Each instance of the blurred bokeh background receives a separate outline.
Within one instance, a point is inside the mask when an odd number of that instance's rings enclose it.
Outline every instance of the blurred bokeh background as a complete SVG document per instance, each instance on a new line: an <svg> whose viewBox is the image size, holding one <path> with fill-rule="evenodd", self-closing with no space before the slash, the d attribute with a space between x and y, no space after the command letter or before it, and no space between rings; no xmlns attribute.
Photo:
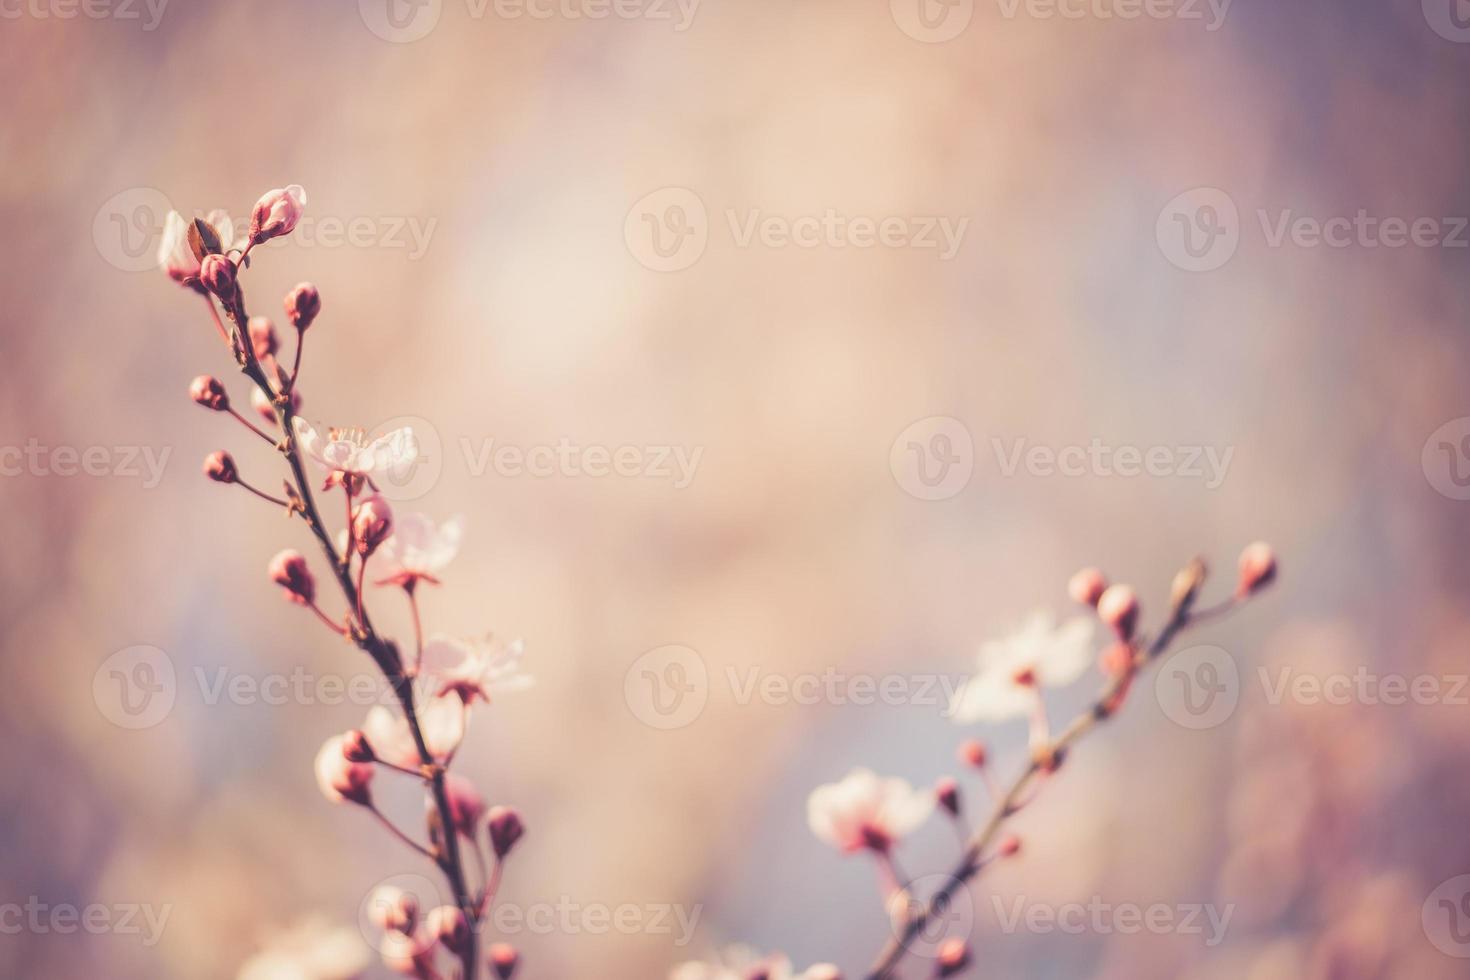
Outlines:
<svg viewBox="0 0 1470 980"><path fill-rule="evenodd" d="M258 486L278 487L279 460L235 425L188 402L189 379L212 371L246 396L197 299L153 268L163 213L224 207L241 219L264 190L299 181L311 195L302 229L257 253L244 284L251 309L278 317L284 291L311 278L325 299L307 346L304 414L331 424L414 424L427 458L399 506L467 519L464 552L424 605L430 629L524 636L537 687L478 714L457 766L530 825L501 893L510 907L678 907L625 934L569 912L552 927L486 931L523 949L526 977L654 977L737 940L859 972L888 934L869 860L837 856L806 829L805 794L861 764L923 785L950 771L962 736L987 738L1002 776L1024 760L1024 722L969 732L949 720L932 684L970 671L975 649L1041 606L1066 611L1065 578L1087 563L1135 585L1156 617L1174 570L1194 553L1212 561L1211 596L1228 593L1239 548L1263 537L1283 555L1283 581L1245 612L1184 639L1219 648L1236 671L1229 709L1196 726L1151 678L1017 821L1027 848L978 887L962 923L987 977L1284 978L1459 978L1470 950L1470 799L1464 773L1470 452L1465 225L1470 32L1458 0L1134 5L821 0L534 4L443 2L70 3L26 0L0 19L3 526L0 587L0 904L106 908L95 934L0 918L0 976L226 978L274 935L315 914L356 934L363 898L382 879L431 872L358 811L326 804L311 777L315 748L366 712L330 685L370 670L265 580L271 554L310 544L305 527L198 473L205 452L227 447ZM1016 900L1025 908L1100 904L1231 909L1223 937L1166 930L1005 928ZM628 476L516 470L493 453L562 445L632 449ZM1296 676L1429 679L1437 693L1406 705L1359 687L1337 702L1274 690ZM1013 454L1094 446L1161 450L1152 475L1091 463L1070 475ZM953 834L936 818L899 852L905 871L921 879L953 861ZM117 701L141 647L167 702L142 724ZM694 663L695 701L670 723L644 684ZM750 678L837 677L813 704L747 692ZM899 678L896 704L853 704L851 679ZM391 633L408 633L401 595L382 589L372 599ZM125 907L168 915L160 931L118 921ZM249 685L304 676L272 704ZM1057 717L1082 703L1092 680L1053 699ZM416 828L416 800L386 795L393 813Z"/></svg>

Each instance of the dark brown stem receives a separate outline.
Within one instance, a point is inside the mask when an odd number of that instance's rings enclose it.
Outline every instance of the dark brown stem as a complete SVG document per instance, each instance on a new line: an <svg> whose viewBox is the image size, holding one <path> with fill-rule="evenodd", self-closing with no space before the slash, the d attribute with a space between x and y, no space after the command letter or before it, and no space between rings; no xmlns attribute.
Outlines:
<svg viewBox="0 0 1470 980"><path fill-rule="evenodd" d="M256 488L244 480L236 476L233 482L260 498L283 508L287 508L289 506L286 501L266 493Z"/></svg>
<svg viewBox="0 0 1470 980"><path fill-rule="evenodd" d="M393 823L374 805L370 803L365 806L394 836L424 856L432 859L433 855L427 848L415 841Z"/></svg>
<svg viewBox="0 0 1470 980"><path fill-rule="evenodd" d="M405 673L395 645L376 635L365 608L349 638L375 661L395 691L422 762L432 773L430 780L435 806L442 826L446 827L444 853L435 859L451 885L457 903L468 915L475 906L468 892L445 783L445 771L432 756L424 740L416 712L412 685ZM281 445L301 498L297 509L318 541L350 609L360 607L358 590L321 517L296 437L294 422L295 415L289 395L277 396L248 342L247 316L242 292L237 288L233 301L224 307L243 342L234 345L235 355L242 371L274 404L284 436ZM478 975L476 934L472 931L461 954L462 980L474 980Z"/></svg>
<svg viewBox="0 0 1470 980"><path fill-rule="evenodd" d="M277 441L241 415L232 407L224 409L232 416L248 429L264 440L273 447L276 445Z"/></svg>

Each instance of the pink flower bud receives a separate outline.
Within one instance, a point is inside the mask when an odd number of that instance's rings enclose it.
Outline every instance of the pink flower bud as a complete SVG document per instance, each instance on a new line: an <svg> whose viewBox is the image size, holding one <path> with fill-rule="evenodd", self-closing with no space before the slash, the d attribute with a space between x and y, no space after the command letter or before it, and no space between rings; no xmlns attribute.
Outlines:
<svg viewBox="0 0 1470 980"><path fill-rule="evenodd" d="M957 782L954 778L946 776L938 780L935 790L936 798L940 806L952 816L958 816L961 808L959 789Z"/></svg>
<svg viewBox="0 0 1470 980"><path fill-rule="evenodd" d="M293 184L286 187L270 190L258 200L252 212L250 231L251 242L257 244L279 236L290 234L296 227L303 213L306 202L306 193L300 185Z"/></svg>
<svg viewBox="0 0 1470 980"><path fill-rule="evenodd" d="M489 812L488 831L493 850L497 858L504 858L524 834L524 827L517 812L509 807L495 806Z"/></svg>
<svg viewBox="0 0 1470 980"><path fill-rule="evenodd" d="M261 315L249 317L247 328L248 334L255 357L262 360L267 357L275 355L279 349L279 341L273 323L268 317Z"/></svg>
<svg viewBox="0 0 1470 980"><path fill-rule="evenodd" d="M236 290L236 269L234 263L226 256L219 254L212 254L204 257L201 264L200 277L202 283L208 290L227 302L233 300Z"/></svg>
<svg viewBox="0 0 1470 980"><path fill-rule="evenodd" d="M305 559L298 551L287 549L278 553L269 563L269 574L272 580L283 588L288 599L302 605L310 604L314 600L315 592L315 582Z"/></svg>
<svg viewBox="0 0 1470 980"><path fill-rule="evenodd" d="M342 736L334 736L324 743L316 758L315 771L319 787L325 796L334 803L351 802L361 805L368 805L371 799L369 787L375 771L373 765L350 762L343 753Z"/></svg>
<svg viewBox="0 0 1470 980"><path fill-rule="evenodd" d="M997 852L1000 857L1011 857L1019 853L1022 848L1022 843L1020 838L1014 835L1007 835L1001 839L998 845Z"/></svg>
<svg viewBox="0 0 1470 980"><path fill-rule="evenodd" d="M1098 614L1102 621L1112 627L1123 641L1131 640L1139 613L1139 602L1133 589L1126 585L1113 585L1106 589L1098 601L1097 608Z"/></svg>
<svg viewBox="0 0 1470 980"><path fill-rule="evenodd" d="M263 420L274 425L278 422L275 408L271 401L259 387L252 387L250 397L252 407ZM302 401L299 389L293 388L289 397L293 414L299 412Z"/></svg>
<svg viewBox="0 0 1470 980"><path fill-rule="evenodd" d="M1245 548L1240 555L1239 564L1239 581L1236 596L1243 598L1253 594L1268 585L1275 579L1277 568L1276 558L1273 549L1266 542L1255 542Z"/></svg>
<svg viewBox="0 0 1470 980"><path fill-rule="evenodd" d="M969 966L971 958L969 947L964 940L957 938L948 938L941 943L936 953L938 971L937 975L942 978L954 976L962 972Z"/></svg>
<svg viewBox="0 0 1470 980"><path fill-rule="evenodd" d="M419 907L417 897L394 886L385 884L377 887L369 898L368 913L370 920L381 930L410 933L415 929L418 919Z"/></svg>
<svg viewBox="0 0 1470 980"><path fill-rule="evenodd" d="M312 283L302 282L295 287L285 296L284 305L289 321L300 332L304 332L312 323L320 311L321 299L317 289Z"/></svg>
<svg viewBox="0 0 1470 980"><path fill-rule="evenodd" d="M471 839L475 837L479 821L484 813L485 807L483 799L472 783L467 778L451 773L445 777L445 788L452 820L461 835Z"/></svg>
<svg viewBox="0 0 1470 980"><path fill-rule="evenodd" d="M237 472L235 464L230 454L224 451L216 451L206 456L203 466L203 472L211 480L222 483L234 483L237 479Z"/></svg>
<svg viewBox="0 0 1470 980"><path fill-rule="evenodd" d="M1107 587L1107 583L1102 573L1097 568L1085 568L1074 574L1069 581L1068 590L1070 597L1080 604L1095 607Z"/></svg>
<svg viewBox="0 0 1470 980"><path fill-rule="evenodd" d="M371 746L362 730L354 729L347 732L343 737L343 751L346 758L353 762L372 762L377 758Z"/></svg>
<svg viewBox="0 0 1470 980"><path fill-rule="evenodd" d="M216 378L206 375L202 375L195 378L190 384L190 397L197 403L215 411L223 411L229 409L229 400L228 395L222 383Z"/></svg>
<svg viewBox="0 0 1470 980"><path fill-rule="evenodd" d="M488 949L488 957L489 963L498 980L511 980L519 962L519 955L514 947L506 943L495 943Z"/></svg>
<svg viewBox="0 0 1470 980"><path fill-rule="evenodd" d="M395 972L421 979L437 976L434 970L434 961L437 939L422 929L413 933L395 930L387 932L380 942L379 951L385 965Z"/></svg>
<svg viewBox="0 0 1470 980"><path fill-rule="evenodd" d="M365 557L370 556L391 533L393 526L393 518L391 509L385 498L380 494L373 494L358 504L353 513L353 539L360 554Z"/></svg>
<svg viewBox="0 0 1470 980"><path fill-rule="evenodd" d="M987 761L987 749L983 743L974 739L968 739L960 745L957 754L959 760L963 763L977 769L983 768Z"/></svg>
<svg viewBox="0 0 1470 980"><path fill-rule="evenodd" d="M1111 677L1121 677L1131 672L1135 664L1135 655L1132 647L1125 643L1115 643L1108 647L1101 656L1099 661L1100 667L1104 674Z"/></svg>
<svg viewBox="0 0 1470 980"><path fill-rule="evenodd" d="M470 928L464 912L458 907L446 905L431 909L425 921L427 931L453 953L458 954L462 953L469 939Z"/></svg>

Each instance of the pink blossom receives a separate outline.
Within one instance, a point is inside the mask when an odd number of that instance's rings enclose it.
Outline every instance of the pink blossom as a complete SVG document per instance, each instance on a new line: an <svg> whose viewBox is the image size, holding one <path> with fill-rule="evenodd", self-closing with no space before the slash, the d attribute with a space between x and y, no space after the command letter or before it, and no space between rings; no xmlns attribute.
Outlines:
<svg viewBox="0 0 1470 980"><path fill-rule="evenodd" d="M524 649L522 641L501 642L492 635L474 642L436 634L426 641L423 653L423 669L440 684L439 695L454 693L468 706L478 699L490 702L492 693L520 691L529 688L534 682L532 677L522 672L520 662Z"/></svg>
<svg viewBox="0 0 1470 980"><path fill-rule="evenodd" d="M349 761L344 753L343 737L339 735L328 739L323 745L316 758L315 772L319 787L324 795L334 803L351 802L366 805L370 800L369 788L375 771L371 764Z"/></svg>
<svg viewBox="0 0 1470 980"><path fill-rule="evenodd" d="M193 222L172 210L165 219L157 257L159 266L169 277L182 284L200 279L200 261L195 256L189 242L189 227ZM228 251L236 245L233 236L233 222L224 210L212 210L204 218L218 233L222 249Z"/></svg>
<svg viewBox="0 0 1470 980"><path fill-rule="evenodd" d="M808 800L808 824L818 838L848 853L867 847L881 852L918 827L932 812L935 798L931 792L916 791L907 781L897 778L881 779L869 770L861 768L854 770L840 782L821 786L811 793Z"/></svg>
<svg viewBox="0 0 1470 980"><path fill-rule="evenodd" d="M1060 686L1077 681L1093 662L1094 621L1087 617L1078 617L1058 626L1054 617L1043 610L1031 616L1017 631L1004 639L983 644L978 655L978 669L955 694L951 703L951 713L956 722L999 721L1030 713L1036 705L1038 686Z"/></svg>
<svg viewBox="0 0 1470 980"><path fill-rule="evenodd" d="M422 762L407 722L401 715L381 704L369 709L362 729L378 758L404 768L417 769ZM417 712L421 730L430 753L441 762L457 749L463 737L465 728L465 705L456 697L434 697L421 703Z"/></svg>
<svg viewBox="0 0 1470 980"><path fill-rule="evenodd" d="M470 780L455 773L448 773L445 778L445 788L448 799L451 816L456 828L461 835L471 839L476 836L478 824L485 811L485 804L483 798Z"/></svg>
<svg viewBox="0 0 1470 980"><path fill-rule="evenodd" d="M393 479L395 474L406 471L419 461L419 444L410 427L398 429L369 441L361 428L319 430L298 415L293 420L294 434L302 450L327 469L337 472L366 476L382 473Z"/></svg>
<svg viewBox="0 0 1470 980"><path fill-rule="evenodd" d="M304 212L307 196L301 185L291 184L284 188L276 188L265 193L257 202L252 211L250 238L252 242L258 243L293 232Z"/></svg>
<svg viewBox="0 0 1470 980"><path fill-rule="evenodd" d="M463 535L463 519L457 516L437 525L426 515L416 512L402 515L379 554L379 563L387 566L387 573L377 584L391 584L410 587L420 579L438 585L438 575L457 555Z"/></svg>

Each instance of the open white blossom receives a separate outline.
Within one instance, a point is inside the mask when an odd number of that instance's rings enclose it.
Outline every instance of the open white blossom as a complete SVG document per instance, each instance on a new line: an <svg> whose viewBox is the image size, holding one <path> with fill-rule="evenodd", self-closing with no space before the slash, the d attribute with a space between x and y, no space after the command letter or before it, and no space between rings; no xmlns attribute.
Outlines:
<svg viewBox="0 0 1470 980"><path fill-rule="evenodd" d="M350 927L334 927L321 917L309 917L289 929L269 936L265 948L241 965L236 980L353 980L365 973L370 960L360 934Z"/></svg>
<svg viewBox="0 0 1470 980"><path fill-rule="evenodd" d="M1004 639L983 643L978 656L978 669L955 694L951 703L951 714L956 722L1000 721L1030 713L1037 703L1038 688L1068 685L1081 677L1094 660L1095 621L1089 617L1076 617L1058 626L1053 615L1045 611L1037 611L1018 630Z"/></svg>
<svg viewBox="0 0 1470 980"><path fill-rule="evenodd" d="M438 585L438 575L458 554L463 534L463 519L457 516L437 525L423 513L408 513L397 518L392 535L385 541L378 553L379 566L387 568L378 584L408 585L421 579Z"/></svg>
<svg viewBox="0 0 1470 980"><path fill-rule="evenodd" d="M176 211L170 211L165 219L157 257L160 268L176 281L181 282L190 279L197 279L200 273L200 261L194 255L188 239L188 232L192 222ZM205 219L218 233L222 249L226 252L239 246L234 237L233 223L226 211L215 210L205 214Z"/></svg>
<svg viewBox="0 0 1470 980"><path fill-rule="evenodd" d="M808 820L810 828L818 838L846 852L853 852L866 847L882 851L921 825L933 810L934 798L931 792L915 790L907 781L897 778L881 779L868 769L858 767L840 782L820 786L810 794L808 801Z"/></svg>
<svg viewBox="0 0 1470 980"><path fill-rule="evenodd" d="M492 694L525 690L534 684L533 678L522 671L520 662L525 646L519 639L506 643L492 636L478 641L468 641L437 634L427 640L424 647L422 670L439 685L437 693L441 695L457 694L467 706L479 698L489 703Z"/></svg>
<svg viewBox="0 0 1470 980"><path fill-rule="evenodd" d="M417 770L422 762L407 721L402 715L383 705L377 705L369 709L362 730L377 757L396 766ZM442 696L420 701L417 712L421 732L428 749L436 759L443 761L458 748L465 731L465 706L457 696Z"/></svg>
<svg viewBox="0 0 1470 980"><path fill-rule="evenodd" d="M686 962L675 967L669 976L669 980L749 980L753 977L759 977L763 980L834 980L841 974L832 964L818 964L799 974L795 973L789 958L779 953L762 956L750 946L736 945L727 948L710 960Z"/></svg>
<svg viewBox="0 0 1470 980"><path fill-rule="evenodd" d="M409 473L419 460L419 444L410 427L397 429L371 440L367 439L365 432L361 428L319 430L300 416L294 416L293 421L294 434L301 449L327 469L337 472L366 476L380 475L392 481L399 481L403 474Z"/></svg>

